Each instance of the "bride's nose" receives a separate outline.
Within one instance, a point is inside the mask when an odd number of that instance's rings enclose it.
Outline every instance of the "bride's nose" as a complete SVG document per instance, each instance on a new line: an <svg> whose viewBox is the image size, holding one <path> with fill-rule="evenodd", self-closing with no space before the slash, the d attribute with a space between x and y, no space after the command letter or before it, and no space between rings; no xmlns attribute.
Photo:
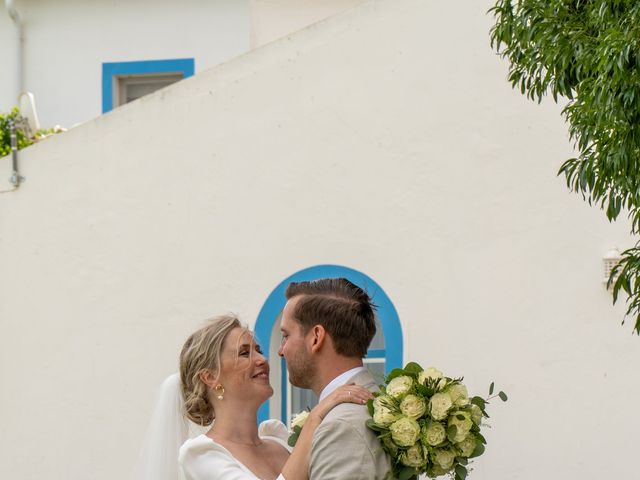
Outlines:
<svg viewBox="0 0 640 480"><path fill-rule="evenodd" d="M267 364L268 362L267 358L261 353L256 353L254 357L254 360L256 365L260 365Z"/></svg>

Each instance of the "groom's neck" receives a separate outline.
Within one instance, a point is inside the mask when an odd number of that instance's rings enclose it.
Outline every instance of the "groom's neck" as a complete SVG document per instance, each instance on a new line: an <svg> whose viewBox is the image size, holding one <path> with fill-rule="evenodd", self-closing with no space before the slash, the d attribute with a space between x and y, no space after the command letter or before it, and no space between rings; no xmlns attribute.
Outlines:
<svg viewBox="0 0 640 480"><path fill-rule="evenodd" d="M313 388L314 393L319 396L322 391L329 383L340 375L354 368L361 367L363 366L362 359L355 357L346 357L337 355L332 359L326 359L320 362L320 367L318 373L318 382Z"/></svg>

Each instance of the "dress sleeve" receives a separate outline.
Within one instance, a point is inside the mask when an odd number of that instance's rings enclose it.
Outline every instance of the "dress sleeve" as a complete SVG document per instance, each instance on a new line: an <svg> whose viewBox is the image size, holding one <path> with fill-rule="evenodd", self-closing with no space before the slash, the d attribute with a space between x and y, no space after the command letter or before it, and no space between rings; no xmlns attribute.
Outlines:
<svg viewBox="0 0 640 480"><path fill-rule="evenodd" d="M289 433L287 427L279 420L270 419L260 423L259 428L259 436L262 438L267 438L275 440L290 452L293 449L287 444ZM274 480L286 480L284 476L281 474Z"/></svg>
<svg viewBox="0 0 640 480"><path fill-rule="evenodd" d="M236 460L220 447L207 439L197 438L187 442L181 449L179 460L186 480L256 480L255 476L246 472L237 462Z"/></svg>

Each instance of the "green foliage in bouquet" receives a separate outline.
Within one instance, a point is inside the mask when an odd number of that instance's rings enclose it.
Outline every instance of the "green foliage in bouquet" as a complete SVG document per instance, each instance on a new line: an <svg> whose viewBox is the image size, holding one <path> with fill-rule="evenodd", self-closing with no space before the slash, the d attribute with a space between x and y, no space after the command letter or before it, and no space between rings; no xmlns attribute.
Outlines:
<svg viewBox="0 0 640 480"><path fill-rule="evenodd" d="M482 419L489 417L485 409L489 400L497 396L505 402L508 398L503 391L493 396L494 384L490 385L488 398L475 397L469 398L462 378L451 378L443 376L442 372L432 367L425 369L413 361L401 369L395 369L390 372L380 390L368 404L371 419L367 421L367 426L377 434L385 451L391 456L392 464L391 478L401 480L414 480L422 473L431 478L447 475L456 480L463 480L467 477L469 460L484 453L486 441L481 432Z"/></svg>
<svg viewBox="0 0 640 480"><path fill-rule="evenodd" d="M18 108L14 108L7 114L0 113L0 157L3 157L11 153L11 146L9 120L13 120L17 125L20 116ZM18 126L16 134L17 148L20 149L27 147L33 143Z"/></svg>

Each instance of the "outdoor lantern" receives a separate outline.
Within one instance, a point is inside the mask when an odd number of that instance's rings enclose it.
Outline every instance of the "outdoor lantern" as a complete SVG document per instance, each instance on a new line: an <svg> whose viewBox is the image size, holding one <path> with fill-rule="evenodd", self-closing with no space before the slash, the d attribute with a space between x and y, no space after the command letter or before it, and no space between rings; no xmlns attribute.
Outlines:
<svg viewBox="0 0 640 480"><path fill-rule="evenodd" d="M622 257L618 249L614 247L605 254L603 258L604 268L604 272L603 283L606 285L609 280L611 272L614 268L620 261Z"/></svg>

